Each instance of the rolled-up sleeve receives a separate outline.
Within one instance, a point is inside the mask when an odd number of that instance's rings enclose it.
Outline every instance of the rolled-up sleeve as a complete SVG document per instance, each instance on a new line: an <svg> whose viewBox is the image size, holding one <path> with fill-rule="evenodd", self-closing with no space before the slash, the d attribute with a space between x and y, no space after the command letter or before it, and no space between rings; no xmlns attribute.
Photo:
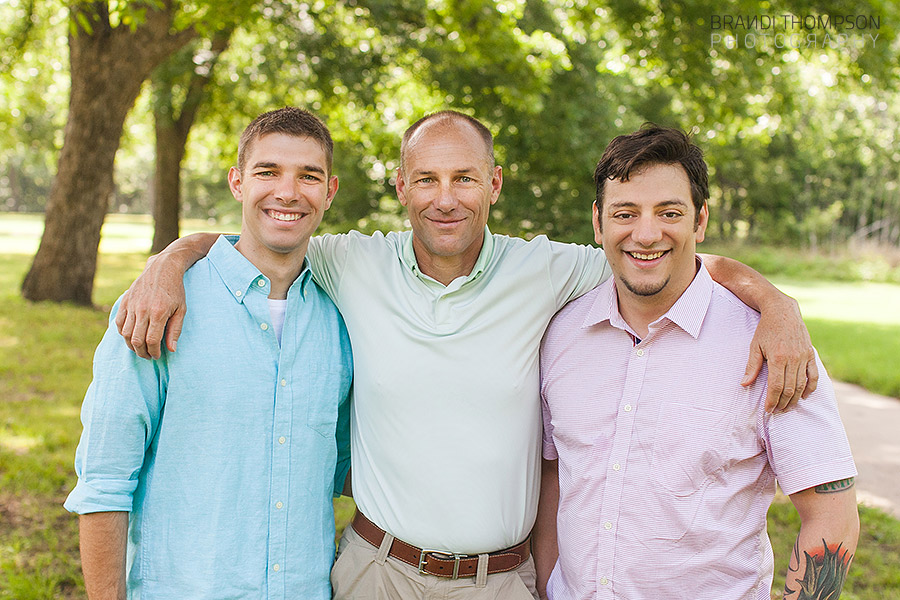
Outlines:
<svg viewBox="0 0 900 600"><path fill-rule="evenodd" d="M134 495L147 450L156 432L165 395L165 355L159 360L143 360L130 351L116 329L114 319L118 306L118 302L110 316L109 326L95 354L93 366L93 380L86 394L81 413L83 431L76 451L75 466L78 482L63 505L67 510L81 514L109 511L131 511Z"/></svg>

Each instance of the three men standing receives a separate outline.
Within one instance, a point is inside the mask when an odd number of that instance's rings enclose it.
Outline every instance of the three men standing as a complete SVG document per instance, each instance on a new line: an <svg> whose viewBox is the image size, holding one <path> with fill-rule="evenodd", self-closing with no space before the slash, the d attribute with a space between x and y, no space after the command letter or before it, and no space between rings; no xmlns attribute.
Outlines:
<svg viewBox="0 0 900 600"><path fill-rule="evenodd" d="M551 317L560 308L607 277L606 260L598 249L551 242L542 236L529 241L491 234L486 227L490 206L498 200L502 185L502 169L494 163L491 133L476 119L446 110L423 118L408 129L403 138L396 193L408 212L413 231L366 236L358 233L314 238L309 245L310 270L344 315L354 350L352 489L360 512L345 533L332 577L336 598L534 598L536 578L528 540L537 509L540 471L539 342ZM166 320L154 315L176 315L166 338L171 351L184 304L165 300L178 295L183 269L207 251L214 235L176 241L176 250L162 254L138 281L118 317L127 341L142 355L157 354ZM797 373L807 374L805 334L794 303L737 263L710 259L711 272L743 295L764 305L770 324L762 336L763 354L777 357L792 347L790 367L780 364L781 384L791 372L790 390L783 399L773 385L773 404L795 396Z"/></svg>

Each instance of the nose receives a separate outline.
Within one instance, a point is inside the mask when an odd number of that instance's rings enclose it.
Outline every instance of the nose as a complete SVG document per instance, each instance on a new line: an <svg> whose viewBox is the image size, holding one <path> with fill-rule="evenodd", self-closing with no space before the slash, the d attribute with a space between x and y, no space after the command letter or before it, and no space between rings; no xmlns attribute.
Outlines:
<svg viewBox="0 0 900 600"><path fill-rule="evenodd" d="M642 246L649 247L662 239L662 230L654 215L641 215L635 224L631 236L634 241Z"/></svg>
<svg viewBox="0 0 900 600"><path fill-rule="evenodd" d="M437 192L437 196L434 201L433 204L437 209L443 212L450 212L456 207L457 203L454 192L451 188L451 182L446 182L439 185Z"/></svg>
<svg viewBox="0 0 900 600"><path fill-rule="evenodd" d="M276 199L285 204L289 204L296 201L299 197L299 183L295 178L286 174L278 178L274 190L274 195Z"/></svg>

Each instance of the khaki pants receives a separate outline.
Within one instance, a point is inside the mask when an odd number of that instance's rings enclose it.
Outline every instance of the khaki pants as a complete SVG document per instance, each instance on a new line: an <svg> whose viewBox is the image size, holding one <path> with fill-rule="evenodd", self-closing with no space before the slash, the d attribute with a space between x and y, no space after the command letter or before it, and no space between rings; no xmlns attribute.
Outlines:
<svg viewBox="0 0 900 600"><path fill-rule="evenodd" d="M337 558L331 573L331 579L335 600L534 600L538 598L535 587L536 574L532 557L511 572L486 574L486 555L482 555L485 569L474 577L452 579L420 574L415 568L386 554L394 538L387 533L381 548L376 548L363 539L348 524L339 543Z"/></svg>

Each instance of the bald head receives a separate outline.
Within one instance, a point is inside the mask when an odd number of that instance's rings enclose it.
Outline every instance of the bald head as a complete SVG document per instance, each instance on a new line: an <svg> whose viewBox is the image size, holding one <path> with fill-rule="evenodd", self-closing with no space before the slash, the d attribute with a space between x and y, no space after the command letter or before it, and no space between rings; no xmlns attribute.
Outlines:
<svg viewBox="0 0 900 600"><path fill-rule="evenodd" d="M492 135L485 125L473 117L453 110L445 110L427 115L416 122L405 131L401 143L400 169L403 173L407 160L408 153L424 137L433 133L438 134L456 129L471 129L482 141L486 165L487 169L492 169L495 164Z"/></svg>

